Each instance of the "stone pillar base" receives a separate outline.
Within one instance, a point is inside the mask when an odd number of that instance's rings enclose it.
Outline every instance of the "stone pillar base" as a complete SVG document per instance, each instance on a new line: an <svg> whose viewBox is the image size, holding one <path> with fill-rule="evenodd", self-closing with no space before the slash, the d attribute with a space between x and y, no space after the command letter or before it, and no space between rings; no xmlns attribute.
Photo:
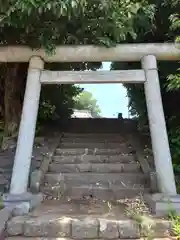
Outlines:
<svg viewBox="0 0 180 240"><path fill-rule="evenodd" d="M39 193L40 194L32 194L28 192L27 193L21 194L9 194L11 193L5 194L3 196L3 202L5 207L10 207L10 206L14 207L13 211L13 215L15 216L28 214L30 210L31 210L40 204L43 200L43 194Z"/></svg>
<svg viewBox="0 0 180 240"><path fill-rule="evenodd" d="M156 194L149 195L151 194L144 195L144 199L147 204L152 212L154 214L160 217L163 216L167 215L171 212L173 211L177 213L178 214L180 214L180 195L169 196L161 193L156 193Z"/></svg>

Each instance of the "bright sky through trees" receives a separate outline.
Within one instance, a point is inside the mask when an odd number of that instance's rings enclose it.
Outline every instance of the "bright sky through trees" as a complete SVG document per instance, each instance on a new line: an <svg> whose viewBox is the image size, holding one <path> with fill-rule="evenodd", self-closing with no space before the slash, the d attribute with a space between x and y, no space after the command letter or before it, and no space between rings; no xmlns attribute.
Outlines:
<svg viewBox="0 0 180 240"><path fill-rule="evenodd" d="M123 117L126 118L128 117L128 99L126 95L126 90L123 86L122 84L87 84L85 85L79 85L82 87L87 91L91 92L93 94L94 98L96 98L101 110L101 115L104 117L108 117L112 118L117 117L118 113L121 112L123 113ZM103 66L102 70L109 70L110 68L110 62L105 62L104 64L103 62Z"/></svg>

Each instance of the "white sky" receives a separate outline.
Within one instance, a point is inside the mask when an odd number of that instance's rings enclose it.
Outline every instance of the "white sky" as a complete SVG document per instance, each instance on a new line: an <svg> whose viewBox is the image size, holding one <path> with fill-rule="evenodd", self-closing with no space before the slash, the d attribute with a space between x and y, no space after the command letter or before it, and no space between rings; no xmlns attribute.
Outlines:
<svg viewBox="0 0 180 240"><path fill-rule="evenodd" d="M84 88L86 90L92 93L95 98L97 99L98 104L100 107L102 114L100 114L104 117L108 117L111 118L115 117L116 118L118 113L120 112L122 113L124 118L128 118L128 106L127 108L128 102L127 93L125 88L124 88L122 84L83 84L79 85ZM110 62L105 62L104 64L103 62L103 66L102 70L110 70Z"/></svg>

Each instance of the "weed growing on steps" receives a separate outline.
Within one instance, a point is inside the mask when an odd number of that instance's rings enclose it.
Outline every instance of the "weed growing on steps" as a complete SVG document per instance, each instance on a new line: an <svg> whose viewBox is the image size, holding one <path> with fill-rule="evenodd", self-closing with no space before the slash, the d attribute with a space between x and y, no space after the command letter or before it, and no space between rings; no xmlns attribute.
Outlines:
<svg viewBox="0 0 180 240"><path fill-rule="evenodd" d="M170 210L168 214L169 219L172 221L172 228L173 232L176 236L177 239L180 239L180 217L176 212L175 210Z"/></svg>
<svg viewBox="0 0 180 240"><path fill-rule="evenodd" d="M4 208L4 204L2 198L2 196L0 196L0 210Z"/></svg>
<svg viewBox="0 0 180 240"><path fill-rule="evenodd" d="M153 239L153 232L154 234L153 228L155 224L154 220L151 218L149 209L148 208L144 202L142 196L138 197L137 197L134 199L129 200L125 201L126 207L126 212L127 216L131 218L137 222L141 230L141 232L145 237L146 235L146 239L151 240Z"/></svg>

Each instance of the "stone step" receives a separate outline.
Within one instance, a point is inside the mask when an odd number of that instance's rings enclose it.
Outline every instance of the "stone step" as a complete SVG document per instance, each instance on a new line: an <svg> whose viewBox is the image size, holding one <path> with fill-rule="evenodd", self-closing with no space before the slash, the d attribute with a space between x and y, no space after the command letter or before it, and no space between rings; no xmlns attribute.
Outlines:
<svg viewBox="0 0 180 240"><path fill-rule="evenodd" d="M89 137L89 138L84 136L80 137L76 136L68 137L63 137L61 141L67 143L71 142L78 143L84 143L82 142L89 143L109 143L107 142L112 143L128 143L128 141L123 137L117 136L105 137L101 136L99 137L98 135L96 136Z"/></svg>
<svg viewBox="0 0 180 240"><path fill-rule="evenodd" d="M111 184L111 188L109 185L102 184L94 185L96 184L85 185L81 185L77 186L68 184L62 184L62 183L58 185L46 185L45 187L41 187L41 192L45 193L46 199L63 199L68 201L70 199L75 200L90 199L94 199L104 201L116 201L121 199L130 198L145 194L150 192L150 189L139 184L134 184L130 186L126 185L126 188L123 184L115 185Z"/></svg>
<svg viewBox="0 0 180 240"><path fill-rule="evenodd" d="M89 173L49 173L45 174L44 181L45 183L52 184L58 184L62 182L64 182L67 184L73 185L80 184L95 184L99 183L104 184L120 184L122 183L122 181L125 186L129 184L146 184L147 180L143 173L120 173L122 174L116 173L91 173L87 172Z"/></svg>
<svg viewBox="0 0 180 240"><path fill-rule="evenodd" d="M4 239L7 240L74 240L71 238L60 238L62 237L54 238L50 238L44 237L46 238L32 237L8 237ZM153 238L153 240L177 240L177 238L175 237L163 237L159 238ZM144 238L137 238L134 240L144 240ZM124 240L132 240L131 238L127 238L125 239L121 239ZM98 239L93 239L96 240Z"/></svg>
<svg viewBox="0 0 180 240"><path fill-rule="evenodd" d="M9 171L8 173L0 174L0 193L5 192L7 192L9 190L11 175Z"/></svg>
<svg viewBox="0 0 180 240"><path fill-rule="evenodd" d="M59 237L57 238L50 238L44 237L46 238L32 237L8 237L4 239L7 240L74 240L71 238L65 238L67 239ZM177 240L177 238L175 237L164 237L160 238L153 238L153 240ZM134 240L144 240L144 238L137 238ZM127 240L132 240L131 238L127 238L125 239ZM124 239L122 239L122 240L126 240ZM96 240L98 239L93 239Z"/></svg>
<svg viewBox="0 0 180 240"><path fill-rule="evenodd" d="M106 208L101 201L101 203L84 204L84 210L82 205L79 214L75 206L70 203L66 206L62 204L62 207L53 202L48 204L43 204L33 212L28 215L13 217L7 224L7 230L8 236L15 236L19 237L18 240L20 240L19 236L26 237L31 237L34 239L37 237L45 238L45 237L53 239L54 238L88 239L129 239L127 238L135 239L148 236L135 220L128 219L125 213L125 207L121 205L114 205L110 203L106 203ZM152 219L154 224L152 229L154 232L152 236L153 238L158 237L167 237L167 231L171 231L171 226L169 221L157 219ZM63 207L68 210L66 211L61 211ZM101 214L94 214L94 212L101 212ZM84 215L80 213L84 211ZM73 211L75 207L76 211ZM68 211L72 209L72 212Z"/></svg>
<svg viewBox="0 0 180 240"><path fill-rule="evenodd" d="M119 163L87 163L75 164L71 164L52 163L49 167L49 172L60 173L64 173L83 172L88 172L107 173L116 173L127 172L131 172L135 173L140 171L140 165L137 163L130 163L125 164Z"/></svg>
<svg viewBox="0 0 180 240"><path fill-rule="evenodd" d="M89 155L81 154L77 155L75 151L74 154L74 155L67 156L69 155L58 156L54 156L53 159L53 161L57 163L95 163L134 163L135 161L135 156L131 154L124 154L116 155L118 154L112 155L97 155L87 154ZM72 153L73 155L73 152L71 152Z"/></svg>
<svg viewBox="0 0 180 240"><path fill-rule="evenodd" d="M92 148L94 149L86 148L57 148L55 154L56 155L61 155L65 156L70 155L116 155L132 153L133 151L132 149L127 147L128 146L124 146L116 149L117 148L112 149L104 148L105 149L99 148Z"/></svg>
<svg viewBox="0 0 180 240"><path fill-rule="evenodd" d="M115 143L107 142L106 143L100 142L76 142L70 141L72 142L66 142L62 141L60 145L60 148L80 148L97 149L117 149L119 148L123 150L123 151L127 151L128 150L133 148L127 144L128 143L114 142ZM57 152L59 152L59 149L57 149Z"/></svg>
<svg viewBox="0 0 180 240"><path fill-rule="evenodd" d="M126 136L116 133L63 133L63 138L81 138L92 139L90 138L97 139L124 139L125 137Z"/></svg>
<svg viewBox="0 0 180 240"><path fill-rule="evenodd" d="M29 214L30 216L34 216L35 217L41 215L41 213L46 214L54 214L67 215L76 214L83 215L87 215L89 214L98 216L109 215L109 216L118 218L119 217L125 216L125 201L122 200L121 202L112 201L108 203L107 201L100 201L89 199L85 199L87 200L71 200L67 201L63 200L46 200ZM134 198L130 199L132 201L133 199Z"/></svg>
<svg viewBox="0 0 180 240"><path fill-rule="evenodd" d="M129 121L128 119L128 121L124 119L122 121L118 119L107 119L103 118L105 119L70 119L70 121L66 121L66 123L63 129L67 133L82 133L86 134L90 133L103 134L117 134L119 133L120 135L125 134L129 132L130 134L133 130L137 129L137 124L131 120Z"/></svg>

